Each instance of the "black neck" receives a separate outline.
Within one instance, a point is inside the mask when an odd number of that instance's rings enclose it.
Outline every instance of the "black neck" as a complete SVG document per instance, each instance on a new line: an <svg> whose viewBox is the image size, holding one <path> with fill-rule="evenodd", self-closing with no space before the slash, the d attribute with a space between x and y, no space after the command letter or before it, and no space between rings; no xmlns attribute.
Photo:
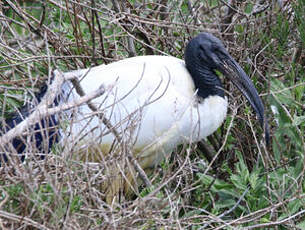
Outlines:
<svg viewBox="0 0 305 230"><path fill-rule="evenodd" d="M194 82L196 90L199 92L196 94L204 99L210 96L218 95L219 96L224 97L224 93L221 81L217 75L214 70L207 68L203 67L198 63L195 62L197 61L187 61L186 59L186 67L188 70Z"/></svg>

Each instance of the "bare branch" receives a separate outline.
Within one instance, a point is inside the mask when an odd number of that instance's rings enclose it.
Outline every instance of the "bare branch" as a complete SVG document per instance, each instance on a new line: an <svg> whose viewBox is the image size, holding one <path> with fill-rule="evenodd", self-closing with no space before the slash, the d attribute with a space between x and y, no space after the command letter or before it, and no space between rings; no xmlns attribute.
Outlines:
<svg viewBox="0 0 305 230"><path fill-rule="evenodd" d="M23 216L19 216L12 213L7 212L2 210L0 210L0 217L7 219L14 222L20 222L34 227L38 229L46 230L50 230L47 227L27 217Z"/></svg>
<svg viewBox="0 0 305 230"><path fill-rule="evenodd" d="M65 104L52 108L48 108L54 101L55 97L59 94L62 85L65 79L63 74L58 71L54 71L54 78L53 82L49 85L48 90L43 98L31 115L24 120L16 126L0 137L0 142L2 147L3 147L14 138L21 135L26 129L35 124L41 119L48 116L55 114L59 112L73 108L85 103L105 93L105 89L103 85L96 90L85 96L84 96L73 102ZM78 76L67 75L67 79L75 78Z"/></svg>

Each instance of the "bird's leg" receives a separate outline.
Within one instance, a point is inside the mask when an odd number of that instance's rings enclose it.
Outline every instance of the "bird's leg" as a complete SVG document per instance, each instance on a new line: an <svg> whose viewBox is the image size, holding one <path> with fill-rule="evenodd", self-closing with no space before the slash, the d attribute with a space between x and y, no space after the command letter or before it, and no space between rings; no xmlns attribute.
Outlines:
<svg viewBox="0 0 305 230"><path fill-rule="evenodd" d="M99 163L102 168L102 172L101 174L103 178L99 186L100 191L105 195L105 200L107 204L111 204L113 201L118 202L120 201L120 196L124 194L124 197L130 197L134 194L139 192L137 190L138 180L141 184L141 180L136 179L138 175L137 171L132 163L120 150L115 148L110 152L111 146L106 144L102 144L97 146L91 146L76 154L77 159L74 160L85 162L94 162ZM140 163L140 167L142 167L141 162Z"/></svg>
<svg viewBox="0 0 305 230"><path fill-rule="evenodd" d="M121 196L128 198L133 194L138 193L137 186L136 172L132 164L127 160L120 160L113 163L105 170L105 174L107 178L101 186L102 193L105 193L105 199L107 204L111 204L114 202L122 202Z"/></svg>

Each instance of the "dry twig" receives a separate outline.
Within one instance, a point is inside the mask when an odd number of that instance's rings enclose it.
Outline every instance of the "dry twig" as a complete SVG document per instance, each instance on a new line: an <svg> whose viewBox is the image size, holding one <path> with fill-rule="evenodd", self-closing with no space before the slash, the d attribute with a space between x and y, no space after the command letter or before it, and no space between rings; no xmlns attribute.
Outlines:
<svg viewBox="0 0 305 230"><path fill-rule="evenodd" d="M58 106L53 108L48 107L53 104L55 97L60 93L61 87L65 80L64 75L58 71L54 71L54 78L53 82L49 85L48 90L45 95L30 116L25 119L20 123L16 126L0 137L0 141L2 148L9 142L17 136L22 136L23 132L28 128L33 125L37 123L37 122L45 117L55 114L59 112L73 108L85 103L97 97L102 95L105 91L103 84L98 89L83 97L82 97L76 101ZM69 75L67 79L71 79L73 75Z"/></svg>

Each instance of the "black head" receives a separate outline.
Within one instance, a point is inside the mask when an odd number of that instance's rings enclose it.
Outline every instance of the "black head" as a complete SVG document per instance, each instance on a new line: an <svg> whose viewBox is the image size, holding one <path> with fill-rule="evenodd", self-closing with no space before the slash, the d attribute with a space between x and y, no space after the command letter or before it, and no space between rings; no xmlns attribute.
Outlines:
<svg viewBox="0 0 305 230"><path fill-rule="evenodd" d="M268 128L264 115L264 106L253 84L250 79L237 62L232 58L219 39L208 33L201 33L190 41L186 47L185 56L185 60L186 66L191 75L198 90L198 96L205 98L212 95L224 96L221 83L216 73L216 70L222 73L224 76L229 78L248 100L257 114L262 127L265 128L266 141L268 144L269 138Z"/></svg>
<svg viewBox="0 0 305 230"><path fill-rule="evenodd" d="M190 41L187 46L185 54L186 62L188 58L188 57L192 59L198 59L198 60L202 66L203 67L212 69L216 69L221 65L222 61L222 60L226 59L230 56L224 46L222 42L217 38L211 34L207 33L201 33Z"/></svg>

